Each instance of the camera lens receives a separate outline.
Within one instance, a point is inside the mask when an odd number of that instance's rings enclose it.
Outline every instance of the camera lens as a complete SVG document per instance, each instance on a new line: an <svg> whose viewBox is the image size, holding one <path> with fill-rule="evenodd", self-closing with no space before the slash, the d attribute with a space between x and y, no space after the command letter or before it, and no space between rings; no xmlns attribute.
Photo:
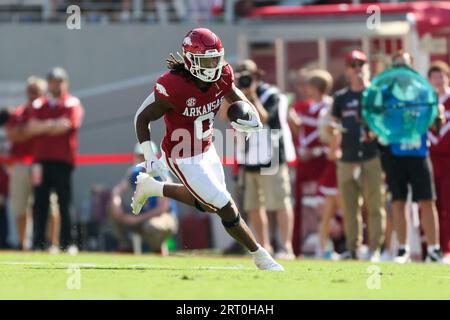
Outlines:
<svg viewBox="0 0 450 320"><path fill-rule="evenodd" d="M244 75L240 77L239 76L238 82L238 86L241 88L247 88L251 86L252 81L252 77L249 75Z"/></svg>

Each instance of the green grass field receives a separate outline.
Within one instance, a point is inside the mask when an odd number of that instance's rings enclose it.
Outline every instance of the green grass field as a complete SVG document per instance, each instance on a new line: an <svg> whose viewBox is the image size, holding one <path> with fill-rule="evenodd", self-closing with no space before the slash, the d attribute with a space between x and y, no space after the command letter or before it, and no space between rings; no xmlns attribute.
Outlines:
<svg viewBox="0 0 450 320"><path fill-rule="evenodd" d="M301 260L282 263L287 271L283 273L277 272L267 272L256 270L249 257L204 257L192 255L181 255L169 257L150 255L135 256L131 255L91 254L84 253L74 257L65 254L53 255L37 253L0 252L0 299L253 299L450 299L450 265L415 264L401 265L389 263L378 264L381 277L376 271L367 271L371 263L355 262L336 262ZM378 285L380 289L368 289Z"/></svg>

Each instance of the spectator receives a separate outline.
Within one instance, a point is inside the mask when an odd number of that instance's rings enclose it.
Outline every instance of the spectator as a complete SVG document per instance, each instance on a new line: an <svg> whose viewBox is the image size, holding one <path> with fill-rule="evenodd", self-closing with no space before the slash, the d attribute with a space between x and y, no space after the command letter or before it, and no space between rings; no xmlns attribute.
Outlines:
<svg viewBox="0 0 450 320"><path fill-rule="evenodd" d="M450 193L450 105L450 88L449 84L450 70L449 66L445 62L439 61L432 63L428 71L428 79L438 93L440 103L444 105L446 123L438 130L431 130L428 135L431 143L430 150L430 155L433 167L437 199L436 203L439 217L440 233L440 244L445 257L450 260L450 199L448 196Z"/></svg>
<svg viewBox="0 0 450 320"><path fill-rule="evenodd" d="M137 176L143 168L138 166L134 166L128 169L125 176L113 189L110 210L111 216L114 227L119 243L119 251L126 252L131 251L130 244L128 237L130 232L138 233L148 244L152 250L156 250L166 256L168 252L166 242L168 238L176 234L178 227L178 223L175 210L175 204L172 200L162 197L150 197L142 209L141 213L137 216L124 212L122 205L122 197L125 192L135 187ZM135 148L135 165L145 161L142 149L138 143ZM152 147L155 153L158 154L156 144L152 143Z"/></svg>
<svg viewBox="0 0 450 320"><path fill-rule="evenodd" d="M33 101L44 96L47 85L44 79L33 76L28 78L26 91L27 101L24 105L18 106L12 113L6 127L6 133L8 138L11 143L10 155L13 159L13 163L11 173L9 191L10 189L11 208L16 219L16 225L18 233L20 248L26 248L26 235L27 213L31 212L32 196L32 187L30 173L30 166L25 162L32 157L33 141L33 133L26 129L26 125L30 118L33 111L32 106Z"/></svg>
<svg viewBox="0 0 450 320"><path fill-rule="evenodd" d="M326 153L326 149L319 139L318 120L319 114L326 104L312 101L311 96L307 94L312 89L308 84L312 73L301 68L298 73L298 78L297 89L302 100L297 101L291 109L290 116L290 122L296 145L298 164L297 163L295 182L295 207L294 222L293 241L294 251L297 256L300 252L300 245L303 239L300 230L302 230L301 223L303 218L302 209L302 203L305 191L312 195L316 196L319 179L327 164Z"/></svg>
<svg viewBox="0 0 450 320"><path fill-rule="evenodd" d="M75 163L78 145L77 131L81 125L84 111L79 99L71 95L68 90L68 77L66 71L61 68L53 68L47 76L49 92L49 97L36 99L33 103L32 119L28 123L29 130L39 135L35 139L33 151L34 163L32 169L32 181L34 188L34 234L33 245L35 249L45 249L46 245L45 236L49 210L49 198L51 190L55 191L58 197L59 210L61 218L60 237L60 247L72 254L76 254L78 250L73 244L70 210L72 191L72 173ZM39 123L33 119L41 120Z"/></svg>
<svg viewBox="0 0 450 320"><path fill-rule="evenodd" d="M263 246L270 252L272 250L269 238L269 233L267 211L272 211L276 212L282 247L275 257L287 259L294 259L292 244L293 216L291 200L291 194L288 168L286 162L286 153L289 141L285 139L291 136L287 129L287 97L280 93L278 89L262 81L261 77L263 73L252 60L244 60L239 63L236 69L236 81L237 85L250 101L256 106L261 120L265 127L261 132L252 135L247 139L240 140L245 152L238 154L238 163L243 163L245 172L244 210L248 213L258 241ZM262 170L275 166L276 171L272 174L265 174ZM275 135L271 130L278 130L282 134Z"/></svg>
<svg viewBox="0 0 450 320"><path fill-rule="evenodd" d="M131 11L132 9L132 1L130 0L123 0L122 3L122 9L119 15L119 20L122 22L127 22L131 20L132 15Z"/></svg>
<svg viewBox="0 0 450 320"><path fill-rule="evenodd" d="M188 0L188 11L192 22L198 24L210 23L212 19L213 7L216 0Z"/></svg>
<svg viewBox="0 0 450 320"><path fill-rule="evenodd" d="M386 172L388 185L390 191L392 195L392 204L394 228L396 232L399 248L397 255L393 260L399 263L405 263L410 261L410 251L407 242L407 225L406 210L405 206L408 192L408 185L411 185L413 201L418 202L421 210L421 220L428 246L427 251L427 258L431 261L438 262L442 262L442 254L439 243L439 226L435 201L435 192L433 180L433 174L428 151L427 138L424 134L421 139L417 144L407 143L395 143L382 147L383 153L383 166ZM393 67L408 67L412 68L412 57L407 53L400 51L393 55Z"/></svg>
<svg viewBox="0 0 450 320"><path fill-rule="evenodd" d="M341 257L345 259L358 259L357 253L362 243L362 216L359 201L361 195L368 213L369 243L369 254L367 258L374 262L380 261L380 248L383 242L385 223L385 213L383 201L383 174L376 141L373 133L363 124L361 116L361 103L362 93L368 85L369 70L365 53L358 50L353 50L346 55L346 74L349 79L349 86L339 91L335 95L332 110L333 120L339 123L342 129L330 126L330 130L333 134L332 143L340 142L341 150L336 151L338 187L341 195L346 234L347 251Z"/></svg>
<svg viewBox="0 0 450 320"><path fill-rule="evenodd" d="M323 151L328 157L324 170L321 174L318 183L318 194L325 199L323 207L321 208L320 235L320 240L319 249L316 253L317 257L328 259L335 259L334 248L330 245L330 228L339 206L337 184L335 160L336 153L335 152L337 145L329 146L331 138L326 129L329 124L331 114L332 98L328 96L333 86L333 80L331 74L324 70L312 70L309 75L307 88L308 96L311 100L311 104L310 108L314 109L319 108L319 115L317 121L318 132L320 141L324 147Z"/></svg>

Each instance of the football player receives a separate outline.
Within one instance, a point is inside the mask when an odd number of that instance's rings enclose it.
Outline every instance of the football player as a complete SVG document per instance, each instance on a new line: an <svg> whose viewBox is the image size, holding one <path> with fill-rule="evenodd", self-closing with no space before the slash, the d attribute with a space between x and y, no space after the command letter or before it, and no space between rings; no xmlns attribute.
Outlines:
<svg viewBox="0 0 450 320"><path fill-rule="evenodd" d="M215 212L220 218L227 232L250 251L258 269L284 271L283 267L276 262L264 248L257 243L254 236L240 215L239 211L226 188L223 167L212 142L214 118L224 100L228 102L245 101L251 106L248 120L238 119L231 124L235 130L248 133L259 131L262 127L257 111L241 91L234 86L234 79L232 67L224 61L224 49L218 36L207 28L198 28L190 31L183 40L181 61L172 55L167 61L169 70L158 79L152 92L137 111L135 118L135 127L138 140L144 152L147 173L142 173L138 176L136 189L132 202L133 213L138 214L149 196L161 196L168 197L197 208L201 211ZM165 136L161 144L162 155L159 160L150 147L150 123L164 116L166 128ZM181 184L157 181L152 176L164 177L164 171L168 169L180 180Z"/></svg>

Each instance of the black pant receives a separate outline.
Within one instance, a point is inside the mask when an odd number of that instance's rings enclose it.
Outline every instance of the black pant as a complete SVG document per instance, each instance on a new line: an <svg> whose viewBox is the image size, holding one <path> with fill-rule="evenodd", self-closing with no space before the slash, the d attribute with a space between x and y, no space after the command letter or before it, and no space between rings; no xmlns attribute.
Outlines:
<svg viewBox="0 0 450 320"><path fill-rule="evenodd" d="M8 248L7 244L8 230L8 223L6 205L4 205L0 204L0 249Z"/></svg>
<svg viewBox="0 0 450 320"><path fill-rule="evenodd" d="M61 162L57 162L45 161L40 163L42 167L42 179L41 184L34 187L34 203L33 214L34 228L33 245L35 249L45 249L47 245L46 242L46 233L50 202L50 195L51 189L55 191L58 197L59 211L61 220L60 231L60 247L65 249L72 243L70 209L72 186L71 175L72 177L73 166L69 164Z"/></svg>
<svg viewBox="0 0 450 320"><path fill-rule="evenodd" d="M387 176L387 181L390 193L391 192L393 201L406 201L408 193L408 184L411 185L412 191L412 197L413 201L428 200L436 200L436 194L432 166L429 156L399 156L393 155L389 147L381 147L382 155L381 157L383 168Z"/></svg>

